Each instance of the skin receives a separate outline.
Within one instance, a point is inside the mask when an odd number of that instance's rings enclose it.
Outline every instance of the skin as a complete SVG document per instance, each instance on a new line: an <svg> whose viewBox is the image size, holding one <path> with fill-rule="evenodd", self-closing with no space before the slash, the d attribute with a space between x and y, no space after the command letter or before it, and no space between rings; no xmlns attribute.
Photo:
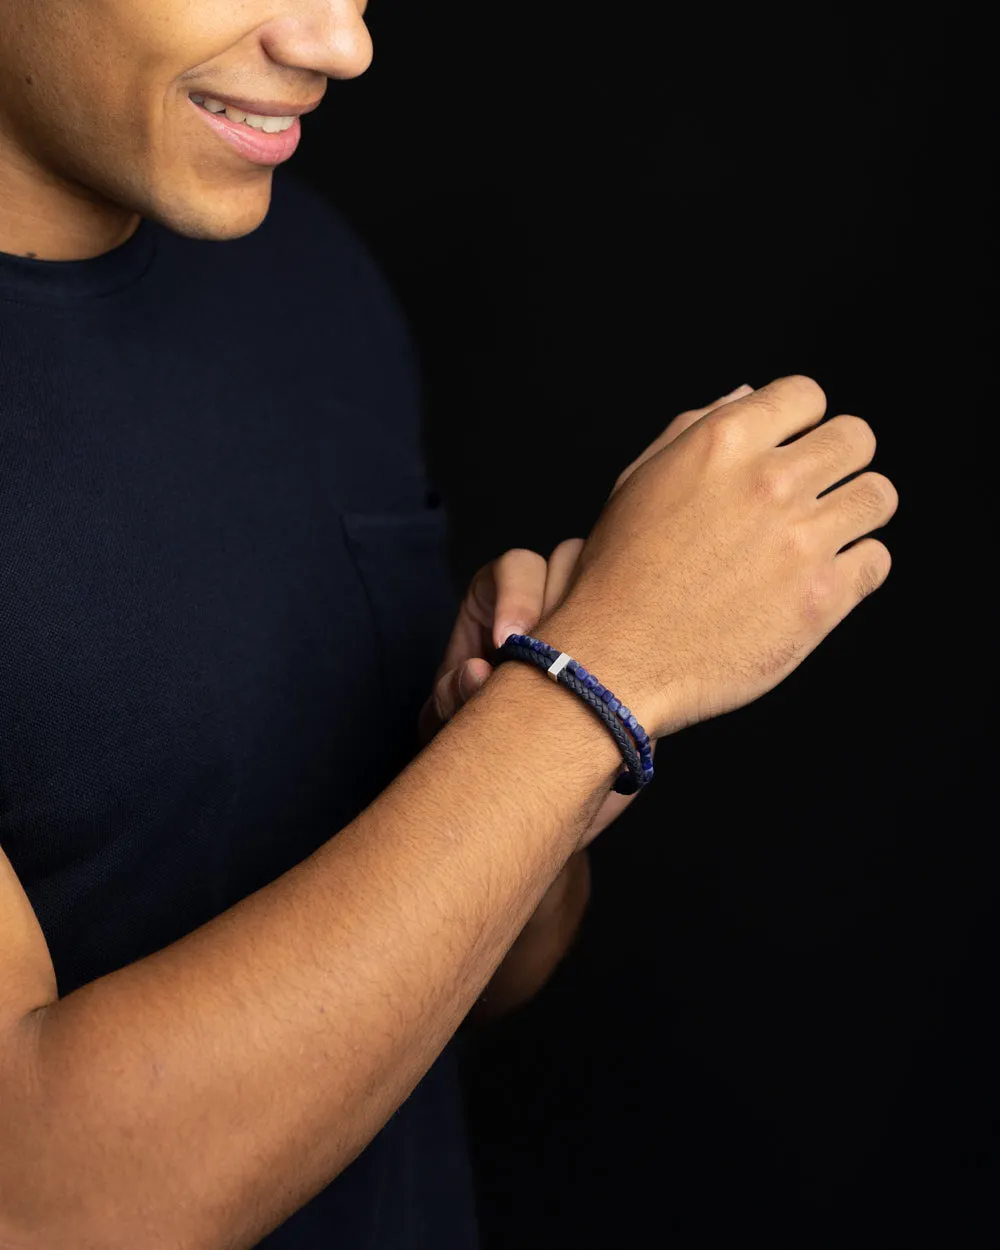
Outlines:
<svg viewBox="0 0 1000 1250"><path fill-rule="evenodd" d="M585 848L632 800L607 792L607 738L567 699L544 723L546 750L565 721L566 756L588 761L591 816L580 831L563 795L549 795L539 818L511 800L504 809L486 784L471 806L488 813L483 845L501 845L508 830L552 824L569 830L577 850L542 898L524 885L542 875L551 882L551 847L535 866L522 848L513 875L492 868L489 894L508 901L499 920L459 907L454 883L427 877L433 934L416 928L389 951L392 970L414 964L415 974L344 1032L367 1039L353 1086L335 1083L351 1060L315 1043L314 1003L325 995L321 985L302 995L290 981L323 945L342 956L316 965L339 969L330 996L347 1005L365 999L349 975L372 964L372 948L351 949L376 910L360 885L383 880L373 897L384 909L393 885L421 874L404 856L433 844L441 822L436 816L392 858L383 837L365 862L372 838L333 839L315 858L166 951L92 983L60 1002L42 930L0 849L0 1077L17 1098L1 1100L14 1133L0 1144L10 1162L24 1149L28 1131L58 1180L58 1190L38 1188L52 1229L69 1227L44 1196L58 1192L74 1226L83 1212L104 1240L109 1219L125 1243L157 1200L186 1244L250 1246L351 1161L409 1092L425 1058L437 1052L471 1006L466 984L482 985L481 968L496 968L479 1008L485 1020L530 999L565 953L590 894ZM365 72L373 54L360 0L0 0L0 251L44 261L88 260L128 241L144 216L196 240L230 240L254 231L269 211L273 171L244 160L214 136L186 95L244 96L305 106L323 95L327 78L351 79ZM570 586L583 540L570 538L549 557L516 548L480 571L470 589L420 724L427 745L471 693L459 677L492 675L485 654L511 631L529 632ZM30 1185L4 1195L11 1224L40 1224ZM462 947L457 962L444 915L480 932L475 962ZM195 1124L186 1075L173 1085L164 1071L202 1073L204 1123ZM403 1028L412 1054L385 1059L368 1041ZM159 1134L143 1121L144 1150L135 1158L135 1109L148 1116L153 1089ZM224 1002L235 983L256 986L226 1019ZM536 719L507 698L520 742ZM441 965L451 997L442 1004L426 993ZM169 1057L149 1084L150 1038ZM183 1021L216 1021L210 1048ZM110 1043L120 1046L110 1086L101 1087ZM42 1121L53 1107L64 1130L55 1144ZM665 442L708 410L677 416ZM350 1116L357 1088L378 1104ZM269 1100L266 1117L247 1129L247 1112ZM331 915L347 919L345 934L324 934ZM355 900L331 898L330 884L360 892ZM525 786L508 779L499 792L521 799ZM93 1105L104 1149L91 1150ZM508 671L498 677L509 693L522 678ZM322 1153L332 1122L343 1137ZM254 1044L246 1046L246 1014L255 1019ZM455 778L455 756L445 756L444 776ZM324 1078L334 1086L323 1101L318 1083ZM419 807L402 788L402 809ZM463 760L482 755L474 739ZM516 913L514 946L506 913ZM203 1073L213 1054L221 1068ZM309 917L321 928L302 934Z"/></svg>
<svg viewBox="0 0 1000 1250"><path fill-rule="evenodd" d="M371 65L374 47L363 19L369 0L201 0L4 0L0 8L0 251L43 261L91 259L124 243L147 216L190 238L222 240L243 236L260 226L270 206L273 170L247 162L216 138L187 99L189 93L256 98L296 105L322 97L328 78L357 78ZM521 1002L559 960L566 943L551 940L557 930L568 939L563 900L573 895L577 918L586 901L586 863L581 853L554 884L518 949L530 947L531 978L518 977L519 958L506 960L505 981L511 998ZM547 563L537 552L514 551L498 567L499 611L518 610L522 629L564 592L582 540L567 540ZM460 654L454 642L438 693L456 691L462 662L485 648L480 636L471 639L465 614L455 633L474 647ZM455 703L426 730L425 743L458 708ZM601 828L628 802L613 795L614 810L602 813ZM471 671L483 676L492 666L474 658ZM475 607L482 603L483 577L476 582ZM493 995L494 1011L509 996Z"/></svg>
<svg viewBox="0 0 1000 1250"><path fill-rule="evenodd" d="M126 241L146 216L187 237L223 241L244 236L262 224L270 204L273 169L250 164L217 137L196 112L187 94L242 96L301 106L322 97L329 78L350 79L362 75L373 60L373 42L363 19L369 0L98 0L4 0L0 6L0 251L45 260L92 259Z"/></svg>
<svg viewBox="0 0 1000 1250"><path fill-rule="evenodd" d="M0 7L0 251L42 261L88 260L123 244L146 216L188 237L220 241L240 237L259 227L269 209L274 171L245 161L214 135L187 100L189 93L253 98L294 105L308 104L323 96L329 78L358 78L372 63L373 45L364 20L369 0L88 0L4 0ZM585 855L578 853L551 888L505 965L490 1000L492 1015L531 996L562 957L586 904L590 884ZM524 631L564 593L583 540L566 540L547 562L537 552L516 551L487 569L497 611L515 614ZM459 671L485 676L492 666L476 657L486 644L464 612L447 659L448 675L438 684L434 723L426 722L425 742L455 713ZM591 836L617 816L629 800L612 796ZM483 601L485 569L468 600L478 611Z"/></svg>
<svg viewBox="0 0 1000 1250"><path fill-rule="evenodd" d="M328 79L359 77L371 64L374 47L363 19L369 0L142 0L5 0L0 8L0 250L42 260L79 260L97 256L127 241L145 216L191 238L226 240L249 234L263 222L270 204L273 170L244 160L216 137L197 115L187 94L243 96L303 105L322 96ZM567 593L584 539L568 539L546 559L537 552L516 549L480 570L470 587L419 727L425 744L493 671L485 654L512 632L529 632ZM582 845L550 890L519 947L535 946L532 936L563 908L570 881L587 878L584 848L627 809L635 798L609 793ZM714 406L679 416L670 428L672 437ZM508 979L520 961L507 959Z"/></svg>

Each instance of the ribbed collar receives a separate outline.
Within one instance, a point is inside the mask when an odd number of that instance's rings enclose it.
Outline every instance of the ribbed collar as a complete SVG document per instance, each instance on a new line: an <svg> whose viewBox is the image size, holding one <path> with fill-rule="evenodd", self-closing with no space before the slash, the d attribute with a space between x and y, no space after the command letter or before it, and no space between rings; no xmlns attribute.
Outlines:
<svg viewBox="0 0 1000 1250"><path fill-rule="evenodd" d="M128 285L140 277L152 262L156 248L156 230L153 223L144 218L129 239L110 251L91 259L66 261L34 260L0 251L0 298L8 297L33 302L63 302L89 299L108 295Z"/></svg>

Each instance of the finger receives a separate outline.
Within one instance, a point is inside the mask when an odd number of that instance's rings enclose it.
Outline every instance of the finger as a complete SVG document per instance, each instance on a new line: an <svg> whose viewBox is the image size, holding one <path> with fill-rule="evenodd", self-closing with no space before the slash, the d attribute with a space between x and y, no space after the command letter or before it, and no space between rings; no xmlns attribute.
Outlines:
<svg viewBox="0 0 1000 1250"><path fill-rule="evenodd" d="M626 468L616 481L612 495L640 465L657 453L709 413L754 393L752 386L745 384L735 390L706 406L682 412L671 421L665 429L641 455Z"/></svg>
<svg viewBox="0 0 1000 1250"><path fill-rule="evenodd" d="M896 512L899 500L898 493L893 483L883 474L873 471L867 471L849 482L824 495L817 501L811 522L812 532L827 551L834 553L839 551L847 544L886 525Z"/></svg>
<svg viewBox="0 0 1000 1250"><path fill-rule="evenodd" d="M841 620L861 601L880 587L889 575L892 563L890 554L884 543L872 537L865 537L845 551L836 556L834 562L846 591L846 601L843 605Z"/></svg>
<svg viewBox="0 0 1000 1250"><path fill-rule="evenodd" d="M477 657L470 660L465 664L463 674L460 680L461 689L465 700L471 697L485 681L493 671L493 666L484 659Z"/></svg>
<svg viewBox="0 0 1000 1250"><path fill-rule="evenodd" d="M753 417L740 426L750 445L761 451L772 450L794 436L820 423L826 413L827 399L825 392L813 378L805 375L788 375L776 379L738 403L742 406L746 405ZM718 413L713 419L726 420L726 414Z"/></svg>
<svg viewBox="0 0 1000 1250"><path fill-rule="evenodd" d="M470 658L486 655L493 645L493 627L495 619L496 589L495 570L496 560L491 560L474 574L459 609L458 615L442 661L435 674L435 683L444 675L456 668Z"/></svg>
<svg viewBox="0 0 1000 1250"><path fill-rule="evenodd" d="M495 581L495 605L493 632L494 646L500 648L510 633L530 633L543 613L547 572L547 562L541 554L532 550L515 548L507 551L494 562L493 576Z"/></svg>
<svg viewBox="0 0 1000 1250"><path fill-rule="evenodd" d="M708 405L683 412L673 419L666 428L662 436L662 445L669 443L707 414L749 395L754 393L754 388L745 384Z"/></svg>
<svg viewBox="0 0 1000 1250"><path fill-rule="evenodd" d="M447 672L437 680L418 717L418 731L421 741L426 744L442 725L448 721L479 688L492 671L492 665L480 658L475 658Z"/></svg>
<svg viewBox="0 0 1000 1250"><path fill-rule="evenodd" d="M542 615L546 616L560 605L567 595L573 584L578 560L586 540L582 538L571 538L563 541L552 551L548 563Z"/></svg>
<svg viewBox="0 0 1000 1250"><path fill-rule="evenodd" d="M797 485L809 489L816 498L852 474L858 472L871 463L876 449L876 437L867 422L854 415L840 414L825 421L807 433L776 450L778 462Z"/></svg>

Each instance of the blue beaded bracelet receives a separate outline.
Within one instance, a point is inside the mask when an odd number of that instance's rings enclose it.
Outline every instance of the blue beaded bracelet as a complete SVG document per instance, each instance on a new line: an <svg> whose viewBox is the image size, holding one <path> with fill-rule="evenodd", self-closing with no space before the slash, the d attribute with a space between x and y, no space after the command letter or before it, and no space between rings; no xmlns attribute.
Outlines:
<svg viewBox="0 0 1000 1250"><path fill-rule="evenodd" d="M496 654L496 664L512 658L530 663L548 673L550 677L573 691L594 711L614 736L625 759L626 767L615 779L612 789L621 794L632 794L650 783L654 774L650 741L647 734L630 711L573 658L538 639L526 635L510 634Z"/></svg>

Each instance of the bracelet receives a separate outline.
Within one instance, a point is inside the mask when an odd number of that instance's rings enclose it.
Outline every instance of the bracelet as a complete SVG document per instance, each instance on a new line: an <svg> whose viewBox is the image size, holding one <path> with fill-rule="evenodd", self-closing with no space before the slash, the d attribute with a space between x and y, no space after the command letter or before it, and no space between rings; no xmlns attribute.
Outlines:
<svg viewBox="0 0 1000 1250"><path fill-rule="evenodd" d="M515 659L530 663L544 671L554 680L570 689L582 699L604 723L616 740L627 765L617 776L612 787L614 792L631 795L650 783L654 773L649 738L632 713L605 687L573 658L538 639L527 635L511 634L497 651L496 663Z"/></svg>

